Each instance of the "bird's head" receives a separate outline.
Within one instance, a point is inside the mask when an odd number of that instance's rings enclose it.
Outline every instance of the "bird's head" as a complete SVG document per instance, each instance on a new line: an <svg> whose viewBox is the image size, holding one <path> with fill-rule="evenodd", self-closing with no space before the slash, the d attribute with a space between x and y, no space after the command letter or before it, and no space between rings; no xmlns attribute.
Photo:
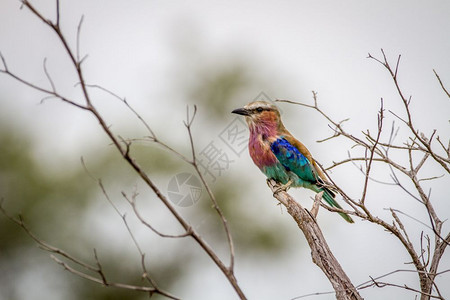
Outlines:
<svg viewBox="0 0 450 300"><path fill-rule="evenodd" d="M243 108L239 108L232 111L233 113L245 116L246 121L250 129L257 129L262 127L265 128L270 127L275 129L278 128L284 128L280 117L280 113L277 107L269 102L263 101L254 101L244 106Z"/></svg>

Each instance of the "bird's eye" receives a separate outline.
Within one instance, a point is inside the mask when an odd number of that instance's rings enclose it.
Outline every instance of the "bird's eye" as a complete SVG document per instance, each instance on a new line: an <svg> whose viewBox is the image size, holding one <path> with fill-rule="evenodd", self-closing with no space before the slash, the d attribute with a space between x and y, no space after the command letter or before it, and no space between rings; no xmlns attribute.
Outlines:
<svg viewBox="0 0 450 300"><path fill-rule="evenodd" d="M263 108L261 107L259 107L255 110L260 113L261 112L263 111Z"/></svg>

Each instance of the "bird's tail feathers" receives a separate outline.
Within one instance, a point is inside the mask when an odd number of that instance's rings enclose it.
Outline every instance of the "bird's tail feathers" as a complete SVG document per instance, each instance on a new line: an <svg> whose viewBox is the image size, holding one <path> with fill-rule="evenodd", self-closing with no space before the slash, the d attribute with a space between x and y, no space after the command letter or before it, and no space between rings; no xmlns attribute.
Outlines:
<svg viewBox="0 0 450 300"><path fill-rule="evenodd" d="M324 192L322 196L323 199L332 207L333 207L341 209L343 208L338 204L334 198L334 193L327 188L325 187L317 187L317 192L321 192L322 191ZM353 219L347 214L339 212L337 213L343 217L346 221L350 223L354 223Z"/></svg>

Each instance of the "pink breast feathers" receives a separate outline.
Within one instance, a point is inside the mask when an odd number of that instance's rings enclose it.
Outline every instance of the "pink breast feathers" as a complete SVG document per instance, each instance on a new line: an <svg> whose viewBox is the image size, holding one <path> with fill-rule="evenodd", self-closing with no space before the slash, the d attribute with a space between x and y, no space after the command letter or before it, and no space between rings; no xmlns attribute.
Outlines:
<svg viewBox="0 0 450 300"><path fill-rule="evenodd" d="M277 159L271 150L270 145L268 141L264 141L261 134L253 133L251 131L249 142L249 151L250 155L254 162L260 169L264 167L271 166L276 164Z"/></svg>

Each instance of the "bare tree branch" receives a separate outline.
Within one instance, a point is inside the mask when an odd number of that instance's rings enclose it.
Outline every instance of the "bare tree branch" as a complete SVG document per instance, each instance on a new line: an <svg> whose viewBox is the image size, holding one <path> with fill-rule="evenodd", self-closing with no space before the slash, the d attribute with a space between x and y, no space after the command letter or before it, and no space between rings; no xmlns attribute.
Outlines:
<svg viewBox="0 0 450 300"><path fill-rule="evenodd" d="M9 215L5 210L3 206L3 198L0 202L0 211L10 220L22 228L26 234L30 237L38 244L40 248L48 252L52 253L51 258L69 272L78 276L105 286L147 292L154 294L155 293L162 295L170 299L178 299L178 298L162 290L155 286L151 287L143 286L138 286L114 282L109 282L106 278L103 268L99 260L96 249L94 249L95 266L94 266L79 259L59 248L51 245L47 243L35 235L28 227L20 214L17 219ZM57 256L62 257L82 268L88 271L98 275L98 278L88 273L75 268L57 257Z"/></svg>
<svg viewBox="0 0 450 300"><path fill-rule="evenodd" d="M313 215L297 203L288 193L279 190L280 185L273 180L268 180L267 182L277 200L286 207L288 212L293 218L303 233L311 250L312 261L323 271L332 285L336 293L336 297L338 300L349 299L362 299L357 290L353 285L348 277L334 256L329 247Z"/></svg>

